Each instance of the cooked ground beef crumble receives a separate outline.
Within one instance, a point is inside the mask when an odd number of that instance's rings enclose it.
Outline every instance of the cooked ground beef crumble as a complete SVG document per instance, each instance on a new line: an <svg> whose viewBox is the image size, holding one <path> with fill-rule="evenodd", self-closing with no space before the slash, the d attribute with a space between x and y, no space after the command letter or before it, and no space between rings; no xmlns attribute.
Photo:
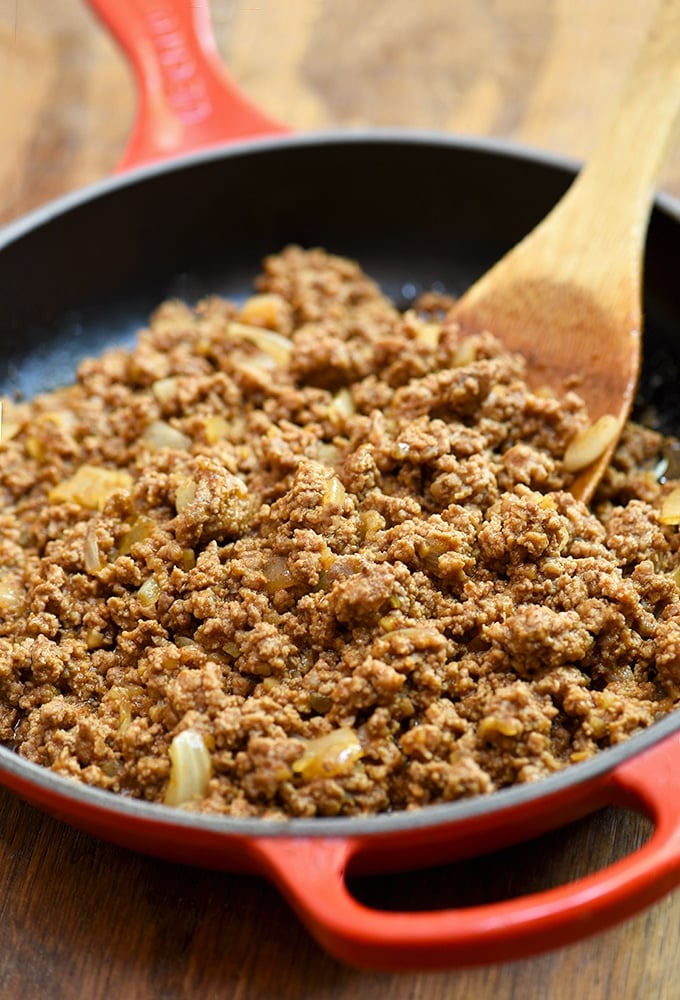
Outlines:
<svg viewBox="0 0 680 1000"><path fill-rule="evenodd" d="M562 399L527 388L522 358L506 353L490 334L463 332L452 319L446 299L432 294L402 314L351 261L291 246L265 262L255 294L241 306L211 297L193 309L175 300L160 306L133 351L115 350L80 365L76 385L5 408L0 449L0 739L26 758L81 781L120 793L214 813L268 817L358 814L419 807L538 779L645 729L680 702L680 559L676 517L662 514L677 485L658 475L665 442L657 432L629 424L591 511L571 496L563 458L568 443L589 424L585 408L573 392Z"/></svg>

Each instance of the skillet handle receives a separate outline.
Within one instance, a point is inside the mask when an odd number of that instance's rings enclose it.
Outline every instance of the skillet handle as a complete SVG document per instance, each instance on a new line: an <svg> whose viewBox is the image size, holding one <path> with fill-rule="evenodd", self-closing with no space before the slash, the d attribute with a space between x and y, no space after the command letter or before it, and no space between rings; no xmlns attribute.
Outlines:
<svg viewBox="0 0 680 1000"><path fill-rule="evenodd" d="M607 868L567 884L519 898L462 909L422 912L381 912L362 905L350 894L345 879L348 866L361 852L360 841L316 838L307 840L260 838L254 845L263 872L278 886L316 939L334 956L354 966L387 970L449 968L514 960L563 946L603 930L655 902L680 883L680 735L676 735L627 762L605 778L601 804L627 805L651 817L656 830L643 847Z"/></svg>
<svg viewBox="0 0 680 1000"><path fill-rule="evenodd" d="M223 67L211 27L209 3L186 0L86 0L116 39L133 67L138 87L138 102L135 122L126 148L116 170L122 171L240 138L280 134L290 130L254 106Z"/></svg>

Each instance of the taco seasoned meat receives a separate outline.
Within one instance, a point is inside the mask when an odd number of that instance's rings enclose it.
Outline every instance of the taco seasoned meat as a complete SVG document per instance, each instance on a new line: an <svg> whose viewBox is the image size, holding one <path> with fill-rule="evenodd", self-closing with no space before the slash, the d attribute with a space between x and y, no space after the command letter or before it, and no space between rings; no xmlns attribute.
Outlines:
<svg viewBox="0 0 680 1000"><path fill-rule="evenodd" d="M262 817L353 815L425 806L540 778L632 736L677 706L680 696L679 492L663 475L664 441L658 433L630 424L591 510L571 496L564 452L589 426L580 397L529 390L523 358L507 353L490 333L460 330L444 297L431 294L402 313L352 261L293 246L266 261L254 294L241 305L210 297L193 308L174 300L161 305L131 351L115 350L80 365L76 385L21 403L5 401L0 450L0 740L28 759L83 782L123 794L209 812Z"/></svg>

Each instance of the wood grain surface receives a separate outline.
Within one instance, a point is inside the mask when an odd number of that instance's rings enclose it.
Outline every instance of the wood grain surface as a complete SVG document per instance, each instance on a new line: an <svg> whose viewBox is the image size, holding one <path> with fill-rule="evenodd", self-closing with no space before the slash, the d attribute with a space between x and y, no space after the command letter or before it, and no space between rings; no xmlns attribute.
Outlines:
<svg viewBox="0 0 680 1000"><path fill-rule="evenodd" d="M603 1000L675 1000L680 994L680 891L640 915L589 941L530 960L486 967L445 973L372 974L343 967L320 951L270 886L255 878L188 869L136 855L71 830L0 791L0 998L175 1000L182 998L385 1000L492 1000ZM351 125L403 125L499 136L581 158L588 155L649 18L653 0L306 0L211 0L220 49L235 76L261 106L298 129ZM132 120L134 95L127 67L80 0L0 0L0 221L7 221L62 193L106 175L116 163ZM478 861L429 873L368 880L355 887L360 897L380 906L426 906L478 901L558 883L605 864L638 846L648 831L644 820L611 808L540 841ZM680 142L671 153L661 186L680 195Z"/></svg>

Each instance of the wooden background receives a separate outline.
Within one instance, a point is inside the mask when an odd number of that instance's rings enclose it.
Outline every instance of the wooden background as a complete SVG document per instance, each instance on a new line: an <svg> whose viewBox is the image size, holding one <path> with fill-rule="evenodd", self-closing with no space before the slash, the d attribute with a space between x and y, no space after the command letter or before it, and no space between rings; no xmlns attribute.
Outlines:
<svg viewBox="0 0 680 1000"><path fill-rule="evenodd" d="M71 831L0 792L0 997L178 1000L182 998L388 1000L441 1000L452 997L480 1000L603 1000L675 1000L680 994L680 891L617 928L587 942L527 961L470 970L446 973L372 974L347 969L321 953L271 887L256 879L190 870L137 856ZM651 0L346 0L211 0L216 34L229 69L262 107L298 129L350 125L403 125L499 136L578 157L587 156L651 13ZM118 160L132 119L134 99L127 67L80 0L0 0L0 221L6 221L56 196L107 174ZM447 906L459 898L474 900L564 880L611 860L640 842L647 828L639 818L609 810L536 844L445 872L382 880L361 890L373 901L421 900ZM671 153L661 186L680 195L680 142Z"/></svg>

